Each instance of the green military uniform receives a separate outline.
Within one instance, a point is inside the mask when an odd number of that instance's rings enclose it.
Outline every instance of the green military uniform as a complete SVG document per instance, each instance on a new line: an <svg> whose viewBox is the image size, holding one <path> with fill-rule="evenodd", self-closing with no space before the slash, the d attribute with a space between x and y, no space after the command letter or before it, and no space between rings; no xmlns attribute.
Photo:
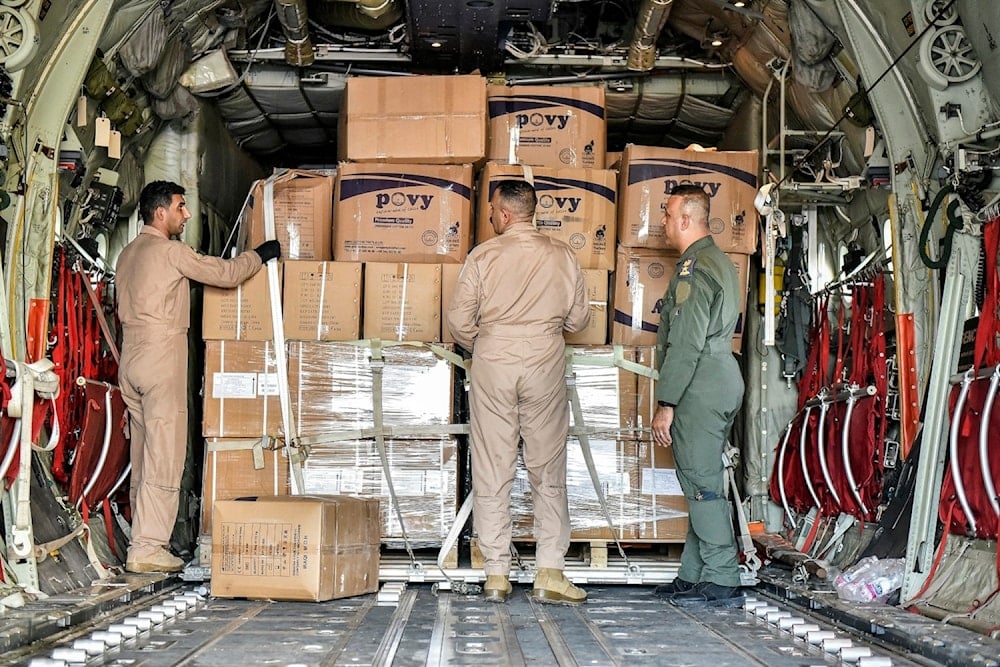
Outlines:
<svg viewBox="0 0 1000 667"><path fill-rule="evenodd" d="M681 256L664 298L657 338L657 363L660 378L656 390L656 400L675 406L671 434L678 478L689 505L689 527L677 577L692 583L709 582L728 587L740 586L736 546L725 488L722 454L729 432L742 401L744 386L739 367L732 351L732 338L745 294L739 288L736 270L730 260L715 244L710 235L691 244Z"/></svg>

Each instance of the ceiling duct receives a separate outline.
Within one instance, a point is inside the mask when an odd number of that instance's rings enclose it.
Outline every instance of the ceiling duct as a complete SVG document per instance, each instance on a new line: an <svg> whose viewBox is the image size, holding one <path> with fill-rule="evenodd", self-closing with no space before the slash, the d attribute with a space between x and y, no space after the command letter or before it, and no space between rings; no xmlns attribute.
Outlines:
<svg viewBox="0 0 1000 667"><path fill-rule="evenodd" d="M362 30L379 31L387 29L399 20L403 16L402 0L312 0L311 9L314 18L322 24L328 26L337 26Z"/></svg>
<svg viewBox="0 0 1000 667"><path fill-rule="evenodd" d="M655 63L656 53L656 41L667 20L673 0L643 0L637 15L635 29L628 53L626 67L631 71L651 71Z"/></svg>
<svg viewBox="0 0 1000 667"><path fill-rule="evenodd" d="M307 66L313 64L314 60L313 46L308 30L308 14L305 0L274 0L277 17L282 27L286 39L285 50L285 58L287 63L293 66Z"/></svg>
<svg viewBox="0 0 1000 667"><path fill-rule="evenodd" d="M550 18L551 2L547 0L409 0L407 15L412 57L417 67L446 71L460 70L466 73L478 69L488 73L500 70L504 61L503 40L512 26L529 22L544 23Z"/></svg>

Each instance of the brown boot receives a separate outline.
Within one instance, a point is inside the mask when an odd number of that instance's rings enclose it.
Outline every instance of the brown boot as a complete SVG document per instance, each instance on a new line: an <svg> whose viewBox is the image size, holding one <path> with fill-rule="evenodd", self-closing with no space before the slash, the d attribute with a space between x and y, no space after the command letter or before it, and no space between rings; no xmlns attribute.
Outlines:
<svg viewBox="0 0 1000 667"><path fill-rule="evenodd" d="M127 560L125 568L128 572L137 573L170 572L180 572L183 568L184 562L165 549L162 548L150 555L138 557L134 560Z"/></svg>
<svg viewBox="0 0 1000 667"><path fill-rule="evenodd" d="M484 599L495 602L505 602L512 591L512 586L507 576L501 575L488 575L483 588Z"/></svg>
<svg viewBox="0 0 1000 667"><path fill-rule="evenodd" d="M532 593L532 597L542 602L564 604L580 604L586 600L587 596L585 591L571 583L565 576L562 570L551 568L538 568L535 578Z"/></svg>

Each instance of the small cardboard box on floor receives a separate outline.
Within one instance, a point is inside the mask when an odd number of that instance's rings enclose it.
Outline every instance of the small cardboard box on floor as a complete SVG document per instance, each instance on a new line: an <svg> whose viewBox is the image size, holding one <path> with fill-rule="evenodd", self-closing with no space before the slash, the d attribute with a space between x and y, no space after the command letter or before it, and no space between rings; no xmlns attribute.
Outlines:
<svg viewBox="0 0 1000 667"><path fill-rule="evenodd" d="M260 599L323 601L376 592L378 586L380 537L379 499L315 495L248 498L216 502L212 530L212 596L226 598L242 597Z"/></svg>
<svg viewBox="0 0 1000 667"><path fill-rule="evenodd" d="M333 186L334 178L328 174L303 170L289 170L274 178L273 195L275 238L280 242L282 259L330 260L331 256ZM266 240L264 222L265 179L254 183L248 209L244 209L241 235L245 235L244 248L252 249Z"/></svg>
<svg viewBox="0 0 1000 667"><path fill-rule="evenodd" d="M362 264L354 262L293 261L283 262L284 276L283 303L284 335L287 340L356 340L360 335Z"/></svg>
<svg viewBox="0 0 1000 667"><path fill-rule="evenodd" d="M448 164L477 163L483 159L486 149L486 86L484 77L472 75L454 75L432 76L425 75L412 77L352 77L348 79L340 109L340 125L338 129L338 159L356 162Z"/></svg>
<svg viewBox="0 0 1000 667"><path fill-rule="evenodd" d="M623 153L620 171L618 222L618 242L624 246L667 249L662 222L664 206L669 195L677 185L690 184L701 186L710 196L710 213L709 226L718 247L725 252L751 254L757 249L758 219L754 203L757 190L758 156L757 151L735 152L682 150L634 145L629 144Z"/></svg>
<svg viewBox="0 0 1000 667"><path fill-rule="evenodd" d="M202 337L206 340L235 340L268 341L273 339L270 291L270 272L265 268L235 288L204 287L203 308ZM278 282L281 283L281 270L284 263L279 264Z"/></svg>
<svg viewBox="0 0 1000 667"><path fill-rule="evenodd" d="M571 246L582 268L613 270L615 257L616 173L603 169L531 168L530 172L538 198L535 223L538 230L562 240ZM507 165L490 162L484 167L481 174L476 237L477 244L495 236L490 221L490 200L497 184L505 179L526 180L530 170L517 165Z"/></svg>
<svg viewBox="0 0 1000 667"><path fill-rule="evenodd" d="M506 163L550 167L603 168L605 161L606 129L605 86L491 86L487 87L489 119L488 159Z"/></svg>
<svg viewBox="0 0 1000 667"><path fill-rule="evenodd" d="M336 182L333 256L336 261L388 262L463 263L471 242L473 173L471 165L421 165L409 164L389 165L344 163L340 166Z"/></svg>
<svg viewBox="0 0 1000 667"><path fill-rule="evenodd" d="M675 272L678 256L670 251L619 246L617 264L614 277L613 316L611 337L612 343L631 345L655 345L663 298L671 278ZM726 253L736 268L743 298L740 309L740 315L733 338L733 352L740 352L744 327L749 268L749 256L737 253Z"/></svg>

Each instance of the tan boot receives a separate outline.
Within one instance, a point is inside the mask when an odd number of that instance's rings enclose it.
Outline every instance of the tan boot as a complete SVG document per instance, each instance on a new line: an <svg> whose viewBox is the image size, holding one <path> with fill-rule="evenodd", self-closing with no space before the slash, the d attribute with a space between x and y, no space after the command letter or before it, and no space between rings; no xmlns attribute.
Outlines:
<svg viewBox="0 0 1000 667"><path fill-rule="evenodd" d="M535 578L532 593L532 597L542 602L565 604L580 604L586 600L587 596L585 591L571 583L565 576L562 570L551 568L538 568Z"/></svg>
<svg viewBox="0 0 1000 667"><path fill-rule="evenodd" d="M501 575L488 575L483 588L483 595L486 600L496 602L505 602L512 591L512 586L507 576Z"/></svg>
<svg viewBox="0 0 1000 667"><path fill-rule="evenodd" d="M184 562L165 549L162 548L157 551L147 556L138 557L133 560L127 560L125 568L128 572L136 573L169 572L180 572L183 568Z"/></svg>

